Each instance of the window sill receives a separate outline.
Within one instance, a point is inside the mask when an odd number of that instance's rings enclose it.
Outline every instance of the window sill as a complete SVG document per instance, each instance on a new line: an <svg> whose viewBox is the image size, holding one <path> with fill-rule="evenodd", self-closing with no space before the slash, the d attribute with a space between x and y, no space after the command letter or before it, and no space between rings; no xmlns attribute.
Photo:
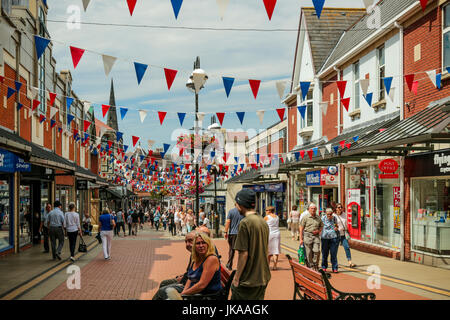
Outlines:
<svg viewBox="0 0 450 320"><path fill-rule="evenodd" d="M442 75L441 81L446 81L450 79L450 73L446 73L445 75Z"/></svg>
<svg viewBox="0 0 450 320"><path fill-rule="evenodd" d="M361 110L359 109L356 110L348 114L352 119L353 122L357 117L359 119L361 116Z"/></svg>
<svg viewBox="0 0 450 320"><path fill-rule="evenodd" d="M299 137L300 136L303 138L307 137L311 137L312 136L314 131L313 127L307 127L302 129L301 129L299 133Z"/></svg>
<svg viewBox="0 0 450 320"><path fill-rule="evenodd" d="M385 109L386 107L386 100L384 99L374 104L373 107L374 110L377 111L380 109Z"/></svg>

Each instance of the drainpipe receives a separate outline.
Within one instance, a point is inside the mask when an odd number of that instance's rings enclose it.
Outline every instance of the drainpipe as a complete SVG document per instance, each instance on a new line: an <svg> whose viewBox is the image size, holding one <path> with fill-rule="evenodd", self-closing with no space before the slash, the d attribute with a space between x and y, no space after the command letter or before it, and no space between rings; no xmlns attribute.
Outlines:
<svg viewBox="0 0 450 320"><path fill-rule="evenodd" d="M16 71L16 81L20 82L20 73L21 47L21 32L17 30L16 29L18 36L17 35L16 48L16 67L15 65ZM17 114L16 121L15 131L20 137L20 111L15 108L14 107L16 116ZM20 93L16 95L16 103L20 103Z"/></svg>
<svg viewBox="0 0 450 320"><path fill-rule="evenodd" d="M338 128L337 135L339 136L341 133L341 107L339 97L339 92L337 93L338 107ZM335 66L333 66L333 68L337 73L337 80L340 81L340 69Z"/></svg>
<svg viewBox="0 0 450 320"><path fill-rule="evenodd" d="M404 224L405 220L405 202L404 204L405 199L404 166L405 157L403 155L400 159L400 216L400 260L403 261L405 260L405 237L404 232L405 228ZM404 30L403 26L396 21L394 24L395 27L399 29L400 55L400 74L404 74ZM400 120L404 120L404 82L400 81L400 91L399 95L400 105Z"/></svg>

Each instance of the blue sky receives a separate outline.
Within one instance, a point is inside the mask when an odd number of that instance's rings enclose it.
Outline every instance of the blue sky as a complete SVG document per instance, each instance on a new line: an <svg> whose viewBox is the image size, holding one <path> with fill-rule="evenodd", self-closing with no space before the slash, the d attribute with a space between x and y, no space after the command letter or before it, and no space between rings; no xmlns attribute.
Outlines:
<svg viewBox="0 0 450 320"><path fill-rule="evenodd" d="M73 77L73 89L81 99L93 102L97 117L103 121L100 104L108 104L111 78L115 81L116 105L130 108L123 122L118 111L119 130L124 132L124 143L132 146L131 135L140 136L143 148L147 148L147 139L156 140L154 147L162 147L163 143L175 144L174 131L180 128L177 112L188 112L183 127L187 130L193 126L194 96L185 86L196 56L200 56L202 67L210 77L199 97L199 112L206 112L204 128L209 125L211 115L217 112L233 112L226 114L223 125L226 129L258 131L276 123L279 119L275 109L282 107L275 85L275 80L291 80L297 32L254 32L178 30L106 26L81 25L80 29L69 30L65 24L48 21L48 29L54 42L53 53L57 61L57 71L70 69ZM300 8L312 6L312 0L279 0L269 22L262 0L243 1L231 0L223 20L219 16L217 4L214 0L185 0L176 21L170 0L138 0L134 13L131 17L125 0L91 0L86 13L82 7L82 0L50 0L48 20L67 20L72 15L68 10L72 4L81 8L81 22L88 22L143 25L160 25L186 27L285 29L298 29ZM363 7L363 0L327 0L325 6L330 7ZM69 49L69 45L88 49L74 71ZM108 54L118 58L108 78L105 74L100 54ZM151 65L138 86L133 61ZM162 67L180 70L169 92ZM229 99L227 99L221 76L236 77ZM254 99L247 79L262 80L258 98ZM156 111L168 111L164 124L160 125ZM262 126L256 114L256 110L267 110ZM235 111L247 112L242 126L239 121ZM139 117L138 109L149 111L143 124Z"/></svg>

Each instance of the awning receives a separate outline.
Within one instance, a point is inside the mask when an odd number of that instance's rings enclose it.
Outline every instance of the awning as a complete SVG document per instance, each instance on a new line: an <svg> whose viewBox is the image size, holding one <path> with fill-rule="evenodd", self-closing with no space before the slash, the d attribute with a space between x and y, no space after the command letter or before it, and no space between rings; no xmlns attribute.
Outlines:
<svg viewBox="0 0 450 320"><path fill-rule="evenodd" d="M28 145L27 141L16 134L0 127L0 148L2 148L19 155L26 160L28 160L31 154L31 149L32 149L30 145Z"/></svg>
<svg viewBox="0 0 450 320"><path fill-rule="evenodd" d="M245 183L252 182L256 180L263 175L260 171L259 169L252 169L250 170L245 172L232 178L227 180L225 183L229 184L238 183Z"/></svg>
<svg viewBox="0 0 450 320"><path fill-rule="evenodd" d="M76 167L75 176L89 180L92 182L96 182L97 175L96 175L89 170L80 166L76 165Z"/></svg>

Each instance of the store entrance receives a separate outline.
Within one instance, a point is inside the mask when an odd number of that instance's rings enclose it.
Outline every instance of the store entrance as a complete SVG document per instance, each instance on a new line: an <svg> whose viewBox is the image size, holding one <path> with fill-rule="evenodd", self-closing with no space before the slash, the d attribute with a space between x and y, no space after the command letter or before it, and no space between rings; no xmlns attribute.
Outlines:
<svg viewBox="0 0 450 320"><path fill-rule="evenodd" d="M338 201L338 188L332 187L334 188L323 188L323 207L324 209L329 208L333 208L334 211L336 204Z"/></svg>

